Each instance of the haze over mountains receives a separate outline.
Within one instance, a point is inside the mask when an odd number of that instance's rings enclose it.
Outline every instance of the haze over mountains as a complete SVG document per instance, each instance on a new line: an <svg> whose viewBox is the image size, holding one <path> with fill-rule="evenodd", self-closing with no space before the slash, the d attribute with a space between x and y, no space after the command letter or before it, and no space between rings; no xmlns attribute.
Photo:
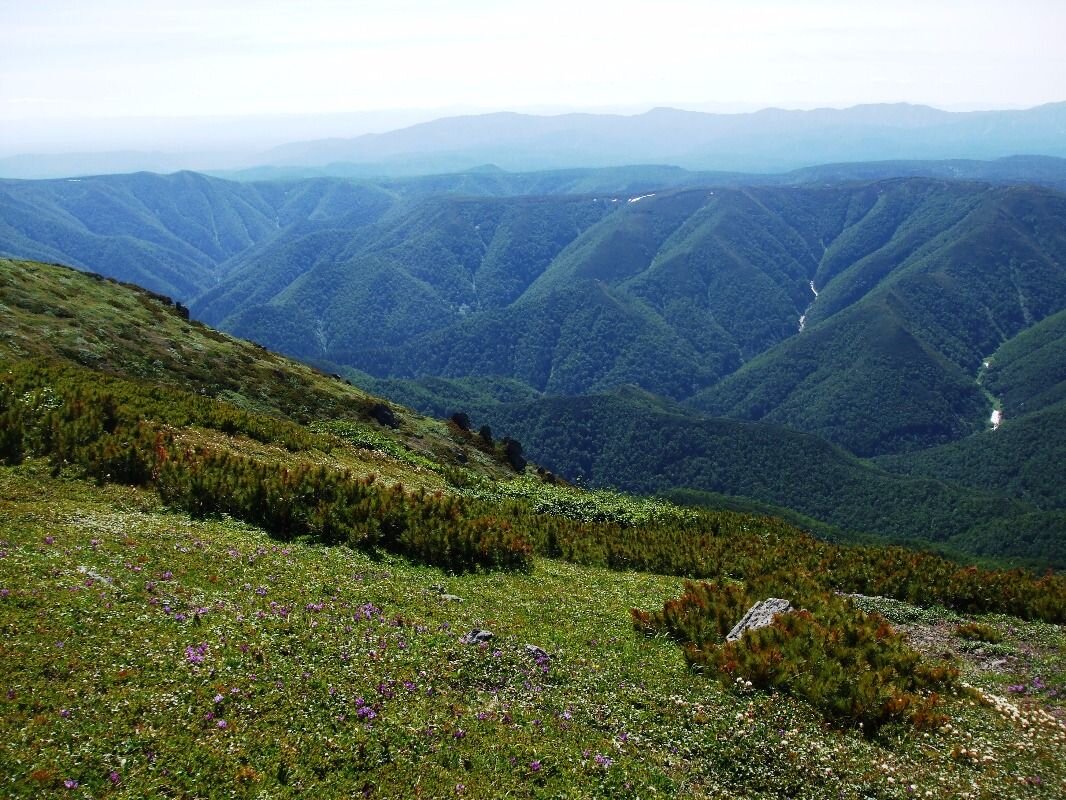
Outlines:
<svg viewBox="0 0 1066 800"><path fill-rule="evenodd" d="M651 163L675 165L690 169L759 172L780 172L823 163L916 159L991 159L1020 154L1066 155L1066 103L1051 103L1026 110L953 112L911 104L871 104L842 109L788 110L771 108L756 112L727 114L660 108L633 115L576 113L547 116L501 113L448 117L380 133L293 142L267 149L229 142L213 151L200 142L191 153L153 147L140 151L127 145L107 152L23 153L0 158L0 177L23 178L66 177L143 170L167 172L179 169L242 170L257 168L250 176L308 174L309 170L335 175L407 175L464 170L490 163L507 170L538 170Z"/></svg>
<svg viewBox="0 0 1066 800"><path fill-rule="evenodd" d="M984 161L884 162L814 167L778 176L697 173L671 167L629 167L513 173L497 169L373 181L330 178L239 183L192 173L0 182L0 252L95 270L172 295L207 322L348 376L368 388L442 417L460 409L521 440L536 461L569 477L643 492L688 491L685 500L764 508L844 530L937 541L970 551L1065 564L1066 498L1054 467L1066 454L1062 316L1066 311L1066 194L1066 161L1043 156ZM998 525L1009 520L1015 535L1001 538ZM992 432L993 408L1006 420Z"/></svg>

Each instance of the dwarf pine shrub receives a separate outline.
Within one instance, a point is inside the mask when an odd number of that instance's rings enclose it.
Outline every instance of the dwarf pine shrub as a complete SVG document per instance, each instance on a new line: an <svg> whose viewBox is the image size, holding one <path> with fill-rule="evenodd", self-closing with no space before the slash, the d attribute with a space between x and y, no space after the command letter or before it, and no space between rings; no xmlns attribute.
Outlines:
<svg viewBox="0 0 1066 800"><path fill-rule="evenodd" d="M724 636L757 598L737 584L688 582L681 597L667 602L661 612L632 611L636 629L646 633L664 633L681 642L689 665L709 672L726 686L782 691L812 704L829 722L842 727L860 727L870 736L887 722L908 722L919 727L930 727L942 722L936 711L940 692L952 688L959 674L951 664L927 664L881 616L864 614L846 599L823 591L799 595L801 610L777 615L772 625L746 631L738 641L724 642Z"/></svg>
<svg viewBox="0 0 1066 800"><path fill-rule="evenodd" d="M956 627L955 631L955 635L961 638L970 640L990 643L995 644L1003 641L1004 636L997 629L989 625L982 623L974 622L962 624Z"/></svg>
<svg viewBox="0 0 1066 800"><path fill-rule="evenodd" d="M537 482L535 494L524 483L516 493L501 490L487 496L465 490L462 497L417 494L304 462L288 467L242 457L225 448L180 454L164 431L193 425L284 447L294 453L316 449L327 451L339 444L331 425L318 434L288 420L258 414L171 387L108 376L82 367L39 361L14 363L0 378L0 460L15 464L27 454L48 455L56 471L73 463L97 480L156 485L167 501L194 514L229 513L283 537L303 536L370 549L379 547L451 569L500 568L529 569L531 551L584 564L717 581L743 581L761 596L793 596L789 592L835 591L885 596L922 606L940 605L966 612L999 612L1052 622L1066 622L1066 578L1051 573L1040 577L1023 570L997 571L965 567L944 558L899 547L853 547L819 541L779 519L725 511L682 509L621 496L569 491Z"/></svg>

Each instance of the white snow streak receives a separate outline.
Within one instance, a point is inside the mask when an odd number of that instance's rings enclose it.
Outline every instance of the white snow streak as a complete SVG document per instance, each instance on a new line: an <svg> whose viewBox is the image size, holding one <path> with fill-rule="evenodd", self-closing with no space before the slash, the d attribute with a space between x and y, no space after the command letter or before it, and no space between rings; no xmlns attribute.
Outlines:
<svg viewBox="0 0 1066 800"><path fill-rule="evenodd" d="M814 302L812 302L807 308L804 314L800 316L798 327L799 332L803 332L805 328L806 316L807 316L806 311L809 311ZM819 294L819 293L815 286L813 280L809 281L809 286L816 300Z"/></svg>

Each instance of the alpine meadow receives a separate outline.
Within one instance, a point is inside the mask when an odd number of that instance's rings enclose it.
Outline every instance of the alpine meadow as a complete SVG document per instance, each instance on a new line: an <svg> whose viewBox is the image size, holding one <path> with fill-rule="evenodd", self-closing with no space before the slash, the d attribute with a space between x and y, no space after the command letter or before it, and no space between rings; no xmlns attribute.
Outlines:
<svg viewBox="0 0 1066 800"><path fill-rule="evenodd" d="M7 798L654 798L862 800L1062 798L1066 793L1066 92L1061 51L1066 13L1052 0L1015 4L811 2L519 3L281 4L0 3L0 479L0 796Z"/></svg>

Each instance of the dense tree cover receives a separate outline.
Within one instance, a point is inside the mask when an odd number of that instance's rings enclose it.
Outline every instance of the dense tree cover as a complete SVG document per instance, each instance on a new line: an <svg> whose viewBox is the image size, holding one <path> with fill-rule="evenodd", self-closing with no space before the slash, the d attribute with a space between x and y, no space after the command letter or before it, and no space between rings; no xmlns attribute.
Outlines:
<svg viewBox="0 0 1066 800"><path fill-rule="evenodd" d="M1030 414L1046 407L1066 401L1066 309L1049 317L1006 342L989 357L987 371L983 376L983 384L1002 405L1005 415L1009 418Z"/></svg>
<svg viewBox="0 0 1066 800"><path fill-rule="evenodd" d="M487 171L474 175L374 183L323 179L285 184L235 184L194 176L101 178L72 183L4 184L11 204L28 203L109 236L122 230L133 246L162 246L138 225L188 238L214 283L193 306L193 312L300 357L358 368L377 377L500 376L521 380L534 390L568 394L600 391L629 382L711 413L778 423L818 434L864 457L911 450L956 440L981 429L992 408L975 378L982 360L1015 335L1062 309L1066 302L1064 197L1049 190L920 179L795 187L738 185L725 175L718 187L552 196L579 178L570 173L515 178ZM239 214L254 216L243 239L218 227ZM546 197L456 197L465 187L472 193L545 191ZM634 187L658 172L631 170ZM625 181L625 171L591 181ZM47 241L29 229L20 241ZM115 207L83 198L113 197ZM987 384L1004 388L992 368ZM106 225L91 222L94 215L115 218ZM159 221L144 209L159 206Z"/></svg>
<svg viewBox="0 0 1066 800"><path fill-rule="evenodd" d="M232 330L282 350L359 367L389 357L384 354L416 335L442 330L479 311L504 307L520 295L566 245L613 208L609 203L596 203L587 198L515 198L506 200L456 199L425 201L366 230L339 233L348 240L330 256L307 258L303 251L288 255L283 238L276 249L254 257L211 295L195 305L196 311ZM260 325L260 318L268 309L278 318L298 310L304 320L295 332ZM301 273L300 281L287 289L275 288L268 297L257 277L264 264L269 271L265 281L272 286L294 264ZM266 307L252 307L242 294L245 282ZM213 294L222 294L226 304L220 306ZM314 337L302 336L311 326Z"/></svg>
<svg viewBox="0 0 1066 800"><path fill-rule="evenodd" d="M879 458L876 463L885 469L895 473L949 480L1019 498L1036 507L1049 510L1066 508L1066 486L1063 481L1061 465L1066 462L1066 402L1062 402L1017 419L1007 418L997 431L989 430L959 441L915 453ZM1053 536L1053 528L1047 532Z"/></svg>
<svg viewBox="0 0 1066 800"><path fill-rule="evenodd" d="M666 633L683 644L687 661L693 666L710 670L727 687L737 690L774 689L805 699L834 724L861 728L870 737L888 722L905 721L923 729L942 725L946 718L936 712L940 692L954 687L959 673L950 663L927 664L881 616L863 613L844 598L824 591L800 588L788 578L764 576L743 586L729 583L686 583L684 594L657 612L632 611L636 628L649 634ZM776 615L771 625L747 631L736 641L724 641L727 632L754 602L772 594L788 594L796 610Z"/></svg>
<svg viewBox="0 0 1066 800"><path fill-rule="evenodd" d="M666 165L641 165L514 172L493 168L474 169L469 171L383 178L367 165L333 164L323 168L303 167L257 167L229 173L225 176L246 182L309 182L329 176L336 178L358 178L405 198L442 194L504 197L524 195L540 196L570 194L634 196L663 189L699 186L819 186L828 183L871 181L902 177L919 177L979 181L1003 184L1035 184L1063 190L1066 186L1066 159L1044 156L1011 156L989 161L954 159L922 161L912 160L834 163L802 168L783 174L693 171Z"/></svg>
<svg viewBox="0 0 1066 800"><path fill-rule="evenodd" d="M807 527L813 519L846 531L876 534L894 539L944 543L959 551L1011 558L1058 567L1066 563L1061 515L1039 510L1048 506L1010 498L1009 487L968 488L964 479L972 476L960 470L958 485L934 478L935 470L909 477L893 474L862 461L816 437L776 426L698 417L631 391L619 394L570 398L551 397L520 404L496 406L473 416L521 438L533 460L556 473L595 486L613 486L640 493L661 493L681 486L696 490L676 497L721 507L723 495L745 498L770 509L789 509L810 519L795 521ZM1059 472L1048 462L1033 469L1045 486L1060 488ZM1009 441L1004 446L1004 470L1017 461L1018 452Z"/></svg>
<svg viewBox="0 0 1066 800"><path fill-rule="evenodd" d="M309 181L297 186L240 184L189 172L163 176L146 173L87 177L71 180L29 181L0 181L0 253L73 265L171 295L186 303L216 283L225 263L277 237L284 230L296 238L304 230L334 216L350 227L378 218L394 201L382 188L356 186L347 181Z"/></svg>
<svg viewBox="0 0 1066 800"><path fill-rule="evenodd" d="M951 441L982 428L991 409L975 380L982 358L1033 323L1061 309L1066 301L1066 241L1058 225L1040 221L1065 218L1066 198L1054 193L1012 189L990 190L949 183L943 187L905 182L878 187L877 201L826 250L815 280L825 282L806 319L807 331L750 362L720 384L691 399L692 406L711 413L777 422L821 434L861 455L878 455Z"/></svg>
<svg viewBox="0 0 1066 800"><path fill-rule="evenodd" d="M349 364L376 375L501 375L520 391L578 394L632 383L715 414L768 421L817 434L864 456L963 441L971 455L987 445L965 437L985 430L992 403L984 390L1001 388L997 363L1030 364L1007 348L978 383L981 360L1027 327L1054 315L1066 296L1063 272L1063 197L1052 192L928 180L894 180L847 187L699 189L619 197L395 198L389 191L327 181L254 188L265 209L289 208L295 221L221 268L224 282L203 301L259 339L322 364ZM831 491L762 483L791 477L798 468L778 463L762 443L744 458L757 469L746 475L679 449L671 433L640 468L626 464L627 452L589 459L599 432L581 426L572 436L553 434L545 457L529 420L500 429L519 437L531 455L564 476L591 476L595 461L608 466L592 479L641 491L689 489L740 496L845 528L969 545L968 532L981 526L978 549L1058 564L1057 525L1054 480L1038 465L1056 459L1053 437L1041 437L1038 458L1020 449L1020 437L999 439L994 468L968 457L964 467L921 453L914 466L891 466L930 479L901 501L881 473L827 470L842 481ZM1028 369L1029 383L1057 357L1055 348L1026 346L1041 355ZM999 522L1025 514L1028 540L1003 532ZM495 420L485 401L450 408ZM257 406L238 381L228 383L232 399ZM231 373L227 364L205 360L202 375ZM984 491L935 484L943 478ZM806 331L794 333L805 310Z"/></svg>
<svg viewBox="0 0 1066 800"><path fill-rule="evenodd" d="M9 368L8 379L15 382L14 398L45 391L51 385L88 383L111 399L97 404L102 409L122 409L129 429L146 418L177 426L195 425L283 445L293 452L329 448L334 440L293 424L307 418L371 419L376 402L339 382L191 324L164 303L146 295L60 269L8 262L3 289L8 328L4 346L25 355L35 352L82 360L113 372L145 375L144 364L153 363L152 380L134 381L45 360L25 361ZM585 530L559 529L550 505L520 525L540 551L620 567L639 567L703 577L764 569L767 556L747 558L734 549L727 560L700 533L672 527L635 529L624 518L609 526ZM694 438L711 435L715 426L700 427L655 397L632 390L614 406L594 407L555 405L540 427L558 433L569 451L595 455L607 429L613 450L609 460L631 465L631 475L641 474L640 458L675 458L668 450L658 452L636 434L656 427L649 420L669 419L672 433L659 438L684 453ZM711 451L718 454L714 461L747 476L787 485L803 474L817 477L826 452L846 462L847 457L810 437L730 422ZM917 571L897 554L891 564L876 561L848 572L833 566L832 574L849 575L852 589L909 598L978 605L964 575L947 566L929 578L930 565L920 567L926 583L904 577ZM890 512L905 506L936 508L936 493L946 488L935 481L886 484L871 482L865 503L844 504L832 493L818 500L845 508L874 508ZM68 354L51 343L65 338L50 332L69 303L78 303L86 324L79 349ZM988 543L1004 540L995 535L996 499L971 497L978 511L968 513L965 495L953 504L953 515L983 513ZM264 414L197 394L204 391L242 398L225 387L235 386L264 400ZM825 488L855 485L846 470L822 474ZM719 529L741 532L750 516L717 516ZM528 451L535 452L525 431L493 421L497 429L521 440ZM1040 614L1029 595L1014 601L1021 613ZM1052 548L1055 538L1028 516L1025 529L1040 533ZM116 337L116 329L125 323L153 333ZM791 463L789 480L778 481L773 468ZM28 449L22 441L4 441L12 454ZM108 469L122 471L122 459L107 455ZM786 458L782 443L795 441L794 455ZM607 428L607 423L624 423L629 432ZM757 462L737 462L753 453L762 453ZM810 485L799 482L805 495L817 497ZM904 486L925 487L921 492L899 492ZM17 413L18 403L9 402L5 413ZM583 430L584 434L575 447L573 432ZM444 458L455 444L436 450ZM950 515L939 518L949 531ZM876 525L855 525L859 529L876 530ZM577 418L572 426L566 421L568 412ZM928 593L948 587L946 595ZM493 513L481 508L474 517ZM198 393L174 388L177 383ZM472 427L485 422L475 417Z"/></svg>
<svg viewBox="0 0 1066 800"><path fill-rule="evenodd" d="M223 325L288 352L356 368L378 378L499 376L519 380L538 392L580 394L632 383L710 413L783 424L818 434L863 456L918 449L959 439L984 427L990 403L975 378L982 359L1010 338L1066 304L1062 232L1063 198L1054 192L935 181L910 180L816 188L693 189L627 197L440 199L421 200L353 233L347 246L331 243L322 259L284 239L255 257L271 269L276 258L299 278L281 290L272 274L255 284L250 265L218 287L232 312ZM217 314L208 301L193 309Z"/></svg>

